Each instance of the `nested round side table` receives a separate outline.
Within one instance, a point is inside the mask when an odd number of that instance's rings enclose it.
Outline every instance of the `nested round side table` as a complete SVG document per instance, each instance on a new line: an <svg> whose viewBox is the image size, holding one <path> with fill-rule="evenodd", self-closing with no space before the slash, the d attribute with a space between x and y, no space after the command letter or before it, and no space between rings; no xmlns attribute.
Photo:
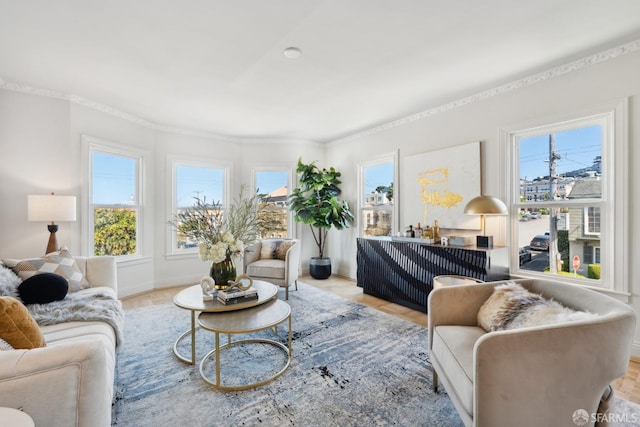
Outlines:
<svg viewBox="0 0 640 427"><path fill-rule="evenodd" d="M201 328L215 333L215 348L204 356L200 364L200 374L206 382L222 390L244 390L260 386L270 382L281 376L291 363L292 355L292 327L290 306L282 300L275 299L264 304L242 310L212 313L201 313L198 317L198 322ZM278 372L267 378L253 383L238 385L226 385L222 384L220 373L221 365L221 350L232 346L256 344L254 343L271 345L283 351L287 357L284 365ZM275 340L255 338L232 341L231 336L238 334L247 334L277 327L288 320L288 347ZM204 372L204 366L212 356L215 356L215 380L208 378ZM228 334L228 343L220 347L220 334Z"/></svg>
<svg viewBox="0 0 640 427"><path fill-rule="evenodd" d="M277 297L278 287L271 283L265 281L255 280L252 286L258 290L258 300L239 303L231 305L224 305L215 299L211 301L203 301L201 285L195 285L185 289L176 294L173 301L176 306L182 309L189 310L191 315L191 327L178 337L173 346L173 351L177 358L184 362L191 364L196 364L196 341L195 332L197 328L195 320L196 312L222 312L240 310L265 303ZM178 349L179 343L187 336L191 336L191 358L181 355Z"/></svg>

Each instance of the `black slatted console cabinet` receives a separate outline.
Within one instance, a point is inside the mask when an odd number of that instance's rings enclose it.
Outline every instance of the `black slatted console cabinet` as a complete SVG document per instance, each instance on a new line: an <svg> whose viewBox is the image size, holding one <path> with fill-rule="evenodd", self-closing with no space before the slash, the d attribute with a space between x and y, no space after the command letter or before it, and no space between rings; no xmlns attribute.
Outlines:
<svg viewBox="0 0 640 427"><path fill-rule="evenodd" d="M427 298L433 287L433 278L440 275L459 275L479 279L485 281L508 279L508 263L509 257L508 248L502 247L491 249L434 245L424 243L417 239L406 239L398 240L387 237L357 238L357 285L363 288L363 292L414 309L427 312Z"/></svg>

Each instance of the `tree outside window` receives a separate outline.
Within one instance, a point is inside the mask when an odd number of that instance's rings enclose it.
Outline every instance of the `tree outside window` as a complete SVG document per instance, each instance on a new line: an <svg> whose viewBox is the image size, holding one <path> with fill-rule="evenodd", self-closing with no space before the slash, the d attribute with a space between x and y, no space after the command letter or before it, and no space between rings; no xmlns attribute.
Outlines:
<svg viewBox="0 0 640 427"><path fill-rule="evenodd" d="M257 226L258 237L262 239L269 238L286 238L290 236L289 228L290 220L290 213L288 209L289 184L291 173L286 170L260 170L255 172L255 181L259 199L258 223Z"/></svg>
<svg viewBox="0 0 640 427"><path fill-rule="evenodd" d="M95 255L125 256L136 255L139 250L140 211L141 213L140 194L140 182L141 156L92 149L90 157L91 161L91 229L92 250Z"/></svg>

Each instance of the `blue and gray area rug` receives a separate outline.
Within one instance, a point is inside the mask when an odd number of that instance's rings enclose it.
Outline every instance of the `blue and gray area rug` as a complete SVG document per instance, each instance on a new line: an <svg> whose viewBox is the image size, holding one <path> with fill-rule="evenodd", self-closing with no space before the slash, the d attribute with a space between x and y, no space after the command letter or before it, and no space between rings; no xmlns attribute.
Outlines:
<svg viewBox="0 0 640 427"><path fill-rule="evenodd" d="M431 367L427 354L427 329L304 284L300 282L298 291L289 292L293 319L293 361L282 376L270 383L251 390L232 392L218 391L201 378L198 363L214 345L212 333L198 329L196 338L198 365L191 366L177 360L172 351L174 340L191 325L189 312L168 304L127 311L126 315L125 340L118 354L113 422L114 426L328 426L439 426L454 427L463 425L452 403L442 388L438 394L432 391ZM285 362L284 353L269 345L252 344L227 348L222 353L222 379L224 384L255 382L278 371ZM252 337L275 339L286 343L286 323L278 328L278 337L271 330L258 333ZM638 406L619 400L619 411L637 410ZM181 345L181 354L190 355L190 342L188 337ZM205 365L205 373L215 379L214 362Z"/></svg>

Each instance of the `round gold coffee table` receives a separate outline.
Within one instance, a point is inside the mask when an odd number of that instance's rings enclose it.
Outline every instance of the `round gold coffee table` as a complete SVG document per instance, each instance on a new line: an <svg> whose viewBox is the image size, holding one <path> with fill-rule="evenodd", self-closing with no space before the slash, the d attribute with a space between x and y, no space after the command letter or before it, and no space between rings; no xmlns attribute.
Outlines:
<svg viewBox="0 0 640 427"><path fill-rule="evenodd" d="M229 312L207 313L202 313L197 317L200 327L215 333L215 348L204 356L200 363L200 374L206 382L222 390L244 390L260 386L272 381L281 376L291 363L292 355L292 326L290 305L281 300L275 299L265 304L242 310ZM254 343L271 345L284 351L287 356L286 363L277 373L265 379L248 384L238 385L222 385L220 373L221 359L221 350L235 345L247 345ZM277 331L277 326L288 320L288 346L270 339L255 338L232 341L231 336L235 334L245 334L273 328ZM215 381L207 377L204 372L204 366L210 357L215 355ZM220 347L220 334L228 334L228 343Z"/></svg>
<svg viewBox="0 0 640 427"><path fill-rule="evenodd" d="M175 295L173 301L176 306L191 312L191 328L180 335L173 345L173 352L181 361L192 364L196 364L196 352L195 347L196 343L195 334L197 327L195 323L195 312L219 312L234 311L248 308L266 303L277 297L278 287L268 282L258 280L254 280L252 286L258 290L258 300L245 302L231 305L225 305L221 303L216 299L209 301L204 301L202 295L202 290L200 285L196 285L186 288ZM191 337L191 358L185 357L179 353L178 348L180 341L190 334Z"/></svg>

